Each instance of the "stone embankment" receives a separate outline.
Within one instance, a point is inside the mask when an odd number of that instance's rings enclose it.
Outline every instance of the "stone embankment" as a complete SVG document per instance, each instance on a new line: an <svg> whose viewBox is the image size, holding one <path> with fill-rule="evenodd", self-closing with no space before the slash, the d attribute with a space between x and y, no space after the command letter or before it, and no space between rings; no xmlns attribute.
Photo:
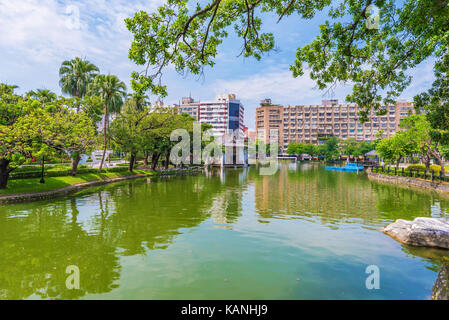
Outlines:
<svg viewBox="0 0 449 320"><path fill-rule="evenodd" d="M442 182L438 181L432 181L411 177L406 177L390 175L369 172L367 174L369 179L373 181L391 184L399 185L405 187L414 187L423 189L432 190L440 193L449 194L449 183Z"/></svg>

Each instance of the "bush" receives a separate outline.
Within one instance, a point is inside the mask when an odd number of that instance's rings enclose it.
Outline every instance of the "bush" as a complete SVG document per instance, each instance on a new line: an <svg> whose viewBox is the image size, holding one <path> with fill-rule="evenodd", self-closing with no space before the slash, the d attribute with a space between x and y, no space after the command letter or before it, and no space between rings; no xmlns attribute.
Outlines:
<svg viewBox="0 0 449 320"><path fill-rule="evenodd" d="M411 164L413 165L409 165L405 170L407 171L414 170L414 171L418 170L422 171L426 170L426 166L423 164ZM439 165L430 165L430 170L439 173L441 170L441 166Z"/></svg>
<svg viewBox="0 0 449 320"><path fill-rule="evenodd" d="M430 170L431 170L435 172L440 172L441 170L441 166L439 165L432 165L430 166Z"/></svg>
<svg viewBox="0 0 449 320"><path fill-rule="evenodd" d="M407 171L415 170L413 171L420 170L425 170L426 168L427 167L423 164L412 164L406 167L408 168L404 169Z"/></svg>

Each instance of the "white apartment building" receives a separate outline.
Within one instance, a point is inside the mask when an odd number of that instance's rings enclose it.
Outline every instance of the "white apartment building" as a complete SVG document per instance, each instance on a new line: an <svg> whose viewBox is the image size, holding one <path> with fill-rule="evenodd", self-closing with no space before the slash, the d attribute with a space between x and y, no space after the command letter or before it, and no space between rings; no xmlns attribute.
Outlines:
<svg viewBox="0 0 449 320"><path fill-rule="evenodd" d="M179 108L179 113L187 113L201 123L207 123L213 126L213 131L215 136L222 136L225 134L229 134L230 131L238 130L238 136L243 138L244 120L244 108L241 102L237 100L235 94L218 94L215 100L209 101L195 101L191 97L187 98L182 98Z"/></svg>

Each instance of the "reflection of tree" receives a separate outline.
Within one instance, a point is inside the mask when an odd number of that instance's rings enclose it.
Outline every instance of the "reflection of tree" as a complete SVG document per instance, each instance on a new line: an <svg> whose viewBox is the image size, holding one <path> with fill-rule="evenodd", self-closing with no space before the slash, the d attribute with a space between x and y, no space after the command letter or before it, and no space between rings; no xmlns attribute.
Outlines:
<svg viewBox="0 0 449 320"><path fill-rule="evenodd" d="M200 176L193 179L185 177L165 178L152 178L138 188L120 188L120 198L115 201L116 208L115 213L109 218L110 228L121 234L117 245L124 250L123 255L143 254L146 249L158 249L165 248L172 241L173 237L181 233L180 228L191 228L197 226L209 216L206 209L211 205L214 194L218 192L223 188L217 179L205 182L205 178ZM160 183L160 179L165 181Z"/></svg>
<svg viewBox="0 0 449 320"><path fill-rule="evenodd" d="M135 181L93 189L78 196L51 202L23 204L0 207L0 299L22 299L35 295L42 298L77 299L88 293L106 293L117 287L120 276L120 256L144 253L146 249L164 248L172 241L174 236L181 233L180 228L191 228L197 226L209 216L208 210L215 195L224 189L218 179L209 179L200 176L191 178L181 177ZM65 283L68 276L65 272L68 265L77 265L80 270L80 290L68 290ZM86 215L90 208L95 208L86 222ZM83 201L83 207L79 207L79 201Z"/></svg>
<svg viewBox="0 0 449 320"><path fill-rule="evenodd" d="M282 164L278 174L271 176L259 176L251 173L250 178L255 180L255 188L256 208L259 215L263 218L283 218L286 214L290 217L313 217L325 223L338 224L348 217L371 220L373 215L372 206L374 195L367 187L367 181L359 176L351 174L337 173L330 173L318 168L318 164L307 164L307 170L302 170L302 165L298 166L298 171L290 171L286 165Z"/></svg>
<svg viewBox="0 0 449 320"><path fill-rule="evenodd" d="M402 249L405 253L410 254L415 257L418 257L428 262L428 266L426 268L433 271L438 273L438 274L432 289L432 299L439 300L449 300L449 251L442 249L425 247L421 247L402 245Z"/></svg>
<svg viewBox="0 0 449 320"><path fill-rule="evenodd" d="M26 216L8 218L8 212L2 212L3 221L0 225L0 289L0 299L22 299L34 294L43 298L72 299L77 298L88 292L93 293L110 291L114 286L113 282L119 277L119 266L115 248L95 236L84 231L76 221L77 210L76 203L69 200L62 203L40 206L29 209ZM76 265L80 268L82 280L80 290L68 290L65 285L66 274L65 270L68 265ZM72 209L71 217L67 216L69 202Z"/></svg>
<svg viewBox="0 0 449 320"><path fill-rule="evenodd" d="M441 213L447 212L447 205L446 201L442 201L430 193L413 191L409 189L380 184L373 182L370 184L372 189L376 194L376 208L381 216L389 220L403 219L412 220L417 217L431 217L431 209L437 202L440 207L439 215Z"/></svg>
<svg viewBox="0 0 449 320"><path fill-rule="evenodd" d="M317 220L334 226L347 222L356 221L362 219L365 224L377 225L386 223L382 220L394 221L399 218L411 219L417 216L430 216L432 206L440 212L446 212L448 202L442 201L438 198L428 194L370 182L365 175L340 172L328 172L317 164L304 164L308 167L303 171L303 165L299 165L296 171L288 170L288 164L281 163L281 169L274 176L259 176L257 170L250 171L249 178L255 182L256 209L261 218L284 218L285 216L302 218L312 217ZM441 208L434 207L437 203Z"/></svg>
<svg viewBox="0 0 449 320"><path fill-rule="evenodd" d="M407 254L409 254L414 257L417 257L430 263L426 268L435 272L439 272L438 271L441 265L445 264L449 264L449 253L447 250L436 248L427 247L411 246L402 244L402 250Z"/></svg>

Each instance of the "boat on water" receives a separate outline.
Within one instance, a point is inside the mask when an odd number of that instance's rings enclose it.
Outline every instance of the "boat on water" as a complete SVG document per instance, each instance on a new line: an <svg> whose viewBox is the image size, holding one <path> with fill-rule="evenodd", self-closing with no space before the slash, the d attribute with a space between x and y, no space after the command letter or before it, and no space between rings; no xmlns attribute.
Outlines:
<svg viewBox="0 0 449 320"><path fill-rule="evenodd" d="M326 166L325 169L329 171L337 171L352 172L356 172L363 171L364 167L356 163L346 163L346 165L342 167L332 166Z"/></svg>

